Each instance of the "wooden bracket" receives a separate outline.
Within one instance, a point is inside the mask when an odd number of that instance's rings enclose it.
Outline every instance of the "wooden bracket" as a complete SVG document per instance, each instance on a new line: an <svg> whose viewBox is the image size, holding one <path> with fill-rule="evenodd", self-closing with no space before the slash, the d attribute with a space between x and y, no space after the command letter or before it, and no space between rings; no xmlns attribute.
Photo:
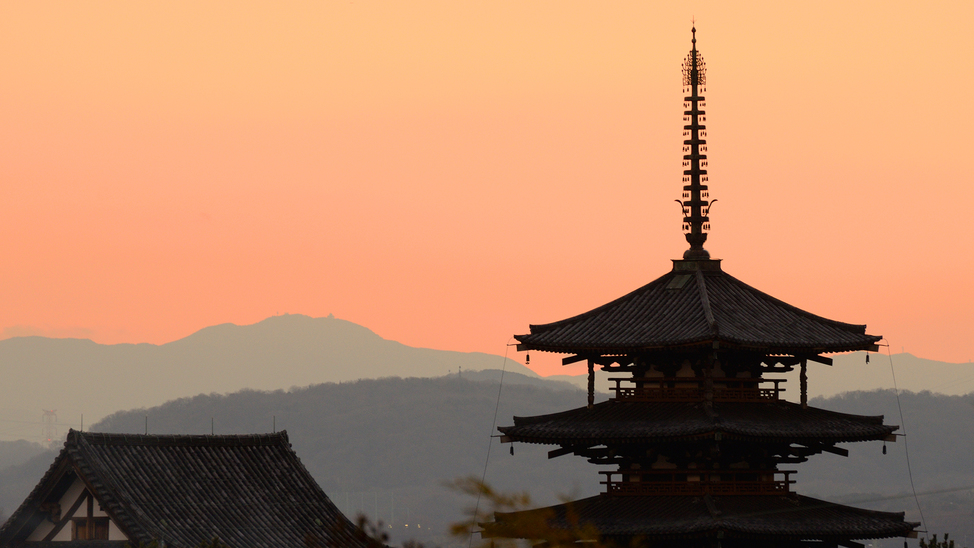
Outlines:
<svg viewBox="0 0 974 548"><path fill-rule="evenodd" d="M562 359L562 365L567 365L579 362L588 359L588 356L580 355L573 355L575 356L570 356Z"/></svg>
<svg viewBox="0 0 974 548"><path fill-rule="evenodd" d="M831 366L833 365L833 359L824 356L816 355L810 355L802 357L805 359L815 362L820 363Z"/></svg>

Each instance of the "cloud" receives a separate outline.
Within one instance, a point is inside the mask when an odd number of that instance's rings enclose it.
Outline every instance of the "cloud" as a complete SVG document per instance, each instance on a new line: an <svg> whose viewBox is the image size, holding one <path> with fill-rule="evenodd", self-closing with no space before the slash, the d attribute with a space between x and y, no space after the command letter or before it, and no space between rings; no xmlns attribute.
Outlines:
<svg viewBox="0 0 974 548"><path fill-rule="evenodd" d="M0 334L0 339L6 339L16 337L39 336L51 338L71 338L92 339L96 333L92 330L87 328L75 326L71 327L44 327L24 325L16 325L5 327Z"/></svg>

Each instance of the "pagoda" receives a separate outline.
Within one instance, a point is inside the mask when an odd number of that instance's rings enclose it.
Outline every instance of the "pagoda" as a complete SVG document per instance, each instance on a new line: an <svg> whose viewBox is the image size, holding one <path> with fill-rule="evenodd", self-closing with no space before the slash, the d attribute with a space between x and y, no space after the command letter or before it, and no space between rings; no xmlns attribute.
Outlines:
<svg viewBox="0 0 974 548"><path fill-rule="evenodd" d="M583 314L549 324L530 326L530 334L517 336L518 350L567 354L562 363L588 362L588 405L544 416L514 417L514 425L501 427L502 441L552 445L549 458L574 454L602 467L604 491L600 495L546 508L495 514L493 522L484 524L483 536L548 540L549 544L595 541L616 546L796 547L809 546L862 548L856 540L914 536L918 523L906 522L903 513L878 512L831 503L796 494L793 470L783 468L824 452L848 456L841 443L874 440L894 441L897 426L885 425L882 416L859 416L818 409L807 405L807 362L833 363L826 354L876 349L880 336L867 334L865 326L839 322L811 314L768 295L727 274L703 247L710 227L705 116L705 64L696 47L695 27L691 50L683 66L684 101L683 228L689 248L668 273L629 294ZM613 397L596 405L594 401L594 368L610 372ZM799 402L785 401L780 374L799 369Z"/></svg>

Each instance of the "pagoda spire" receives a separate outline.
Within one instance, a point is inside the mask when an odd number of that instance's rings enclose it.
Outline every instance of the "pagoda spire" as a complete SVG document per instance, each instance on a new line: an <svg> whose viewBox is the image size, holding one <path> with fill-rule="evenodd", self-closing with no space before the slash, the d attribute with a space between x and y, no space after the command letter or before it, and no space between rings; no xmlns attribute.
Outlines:
<svg viewBox="0 0 974 548"><path fill-rule="evenodd" d="M703 247L710 229L709 218L710 203L708 190L706 130L705 99L701 93L706 91L706 68L703 58L696 49L695 25L692 29L692 48L683 64L684 105L683 186L682 200L678 200L682 207L684 216L683 229L690 247L684 254L684 260L707 260L711 256Z"/></svg>

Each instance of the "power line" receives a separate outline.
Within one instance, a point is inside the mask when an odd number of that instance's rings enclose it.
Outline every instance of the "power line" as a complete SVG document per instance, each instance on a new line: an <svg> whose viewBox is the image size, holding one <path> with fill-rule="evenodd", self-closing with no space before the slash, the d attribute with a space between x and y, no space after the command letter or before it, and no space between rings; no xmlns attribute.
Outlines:
<svg viewBox="0 0 974 548"><path fill-rule="evenodd" d="M890 351L890 342L884 338L887 342L886 346L887 354L889 360L894 389L901 425L903 431L904 449L909 479L915 502L923 525L927 525L919 500L915 486L909 453L907 432L896 381L894 369ZM931 528L927 527L928 531Z"/></svg>

